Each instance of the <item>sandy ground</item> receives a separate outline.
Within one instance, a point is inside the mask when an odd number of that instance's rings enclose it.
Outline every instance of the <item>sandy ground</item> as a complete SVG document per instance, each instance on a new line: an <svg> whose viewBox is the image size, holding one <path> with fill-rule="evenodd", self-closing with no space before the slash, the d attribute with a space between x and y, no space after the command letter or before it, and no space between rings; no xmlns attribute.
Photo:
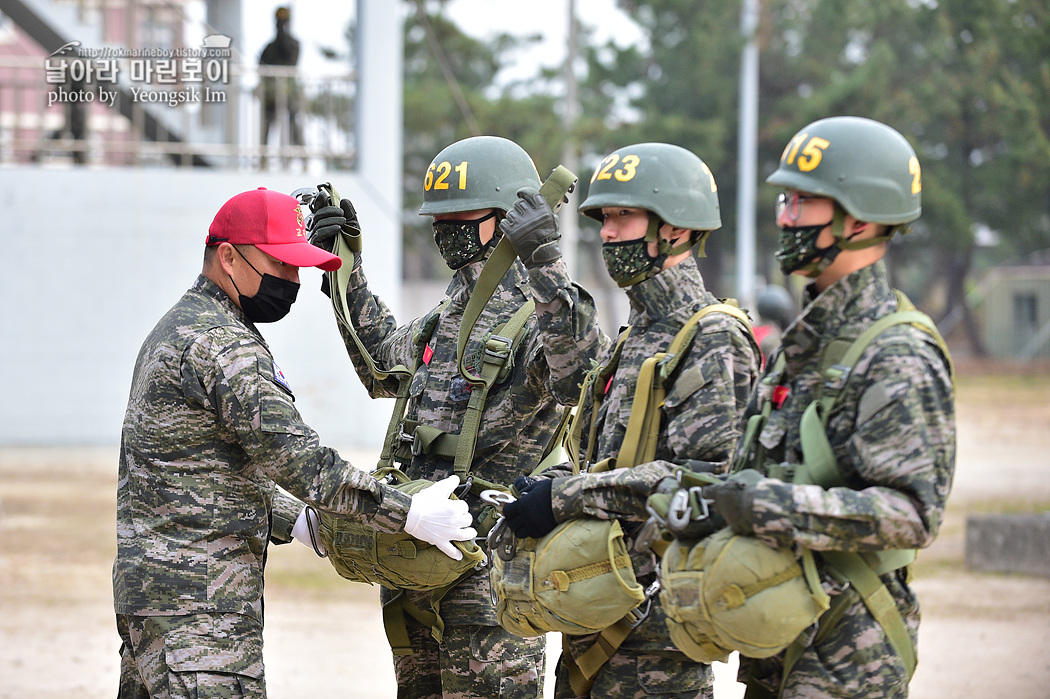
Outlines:
<svg viewBox="0 0 1050 699"><path fill-rule="evenodd" d="M959 455L956 481L941 536L918 560L915 585L924 608L919 667L910 694L919 699L955 699L962 696L1040 699L1050 696L1050 579L969 572L964 567L965 520L968 513L1050 511L1050 401L1046 400L1050 374L1031 376L962 376L959 389ZM115 696L119 668L109 572L115 550L114 531L116 448L0 450L0 699L90 699ZM304 547L295 544L271 549L266 596L266 658L269 693L271 697L351 698L394 697L394 680L377 604L378 589L346 583ZM734 682L735 662L716 664L716 698L741 698L744 688ZM366 452L346 450L346 456L366 465L375 458Z"/></svg>

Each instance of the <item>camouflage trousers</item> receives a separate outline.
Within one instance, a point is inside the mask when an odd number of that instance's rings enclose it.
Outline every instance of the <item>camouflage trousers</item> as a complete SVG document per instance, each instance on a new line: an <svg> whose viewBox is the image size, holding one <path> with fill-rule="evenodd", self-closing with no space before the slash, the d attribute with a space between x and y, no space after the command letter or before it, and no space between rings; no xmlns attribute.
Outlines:
<svg viewBox="0 0 1050 699"><path fill-rule="evenodd" d="M625 640L610 659L599 670L588 696L594 699L644 699L655 696L661 699L713 699L713 676L709 665L697 663L678 651L670 639L666 624L666 616L658 599L654 597L648 616ZM569 680L570 657L581 655L596 642L597 635L564 637L563 652L557 666L555 693L556 699L575 699L579 696L572 689Z"/></svg>
<svg viewBox="0 0 1050 699"><path fill-rule="evenodd" d="M116 615L117 626L122 642L119 699L195 699L199 697L222 699L265 699L266 693L262 656L262 623L240 614L200 614L176 616L138 616Z"/></svg>
<svg viewBox="0 0 1050 699"><path fill-rule="evenodd" d="M398 699L537 699L541 697L545 663L545 637L525 639L513 635L498 626L445 626L441 644L432 637L430 628L423 626L406 616L406 623L413 650L411 655L394 656L395 674L398 686Z"/></svg>

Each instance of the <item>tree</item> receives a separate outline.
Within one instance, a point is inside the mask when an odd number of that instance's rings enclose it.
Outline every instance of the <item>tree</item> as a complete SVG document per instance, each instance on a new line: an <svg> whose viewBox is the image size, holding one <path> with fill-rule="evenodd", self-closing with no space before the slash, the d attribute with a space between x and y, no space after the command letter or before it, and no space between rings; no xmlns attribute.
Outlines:
<svg viewBox="0 0 1050 699"><path fill-rule="evenodd" d="M429 219L414 215L422 203L421 180L433 157L445 146L473 135L497 135L515 141L532 156L542 177L556 166L565 136L555 115L556 97L551 94L519 94L515 84L496 86L496 76L507 64L513 51L540 37L516 37L506 32L497 33L488 41L478 40L463 33L444 13L445 1L408 0L405 4L412 9L405 24L404 111L405 234L404 245L406 277L444 276L444 265L432 244Z"/></svg>

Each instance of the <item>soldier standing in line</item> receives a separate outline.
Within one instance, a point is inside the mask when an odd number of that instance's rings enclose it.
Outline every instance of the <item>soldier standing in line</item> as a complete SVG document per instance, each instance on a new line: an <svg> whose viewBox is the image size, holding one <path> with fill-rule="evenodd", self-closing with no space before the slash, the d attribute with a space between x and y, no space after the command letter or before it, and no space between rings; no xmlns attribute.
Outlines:
<svg viewBox="0 0 1050 699"><path fill-rule="evenodd" d="M202 274L144 341L137 360L122 432L117 500L117 553L113 569L114 602L121 647L120 699L211 696L264 698L266 694L263 664L263 572L268 542L309 541L303 504L276 489L275 484L323 511L365 519L380 531L406 531L451 552L451 541L475 537L464 503L447 499L457 479L426 489L412 497L382 485L323 446L293 405L292 391L255 324L283 319L297 296L299 266L338 269L341 260L307 243L299 203L292 197L260 188L234 196L219 211L209 229Z"/></svg>
<svg viewBox="0 0 1050 699"><path fill-rule="evenodd" d="M631 303L630 326L611 376L602 373L600 383L581 401L576 419L584 419L583 438L579 446L582 468L620 453L631 416L632 401L643 361L659 352L666 352L672 340L693 315L718 301L705 287L693 251L702 253L708 234L721 225L716 183L704 161L686 149L666 143L644 143L617 149L598 165L581 212L602 222L603 255L610 277L625 289ZM710 312L699 320L698 332L668 383L666 400L662 406L655 461L603 472L520 483L521 498L503 507L508 524L518 537L541 537L559 522L585 516L620 520L630 537L649 516L644 505L653 488L679 466L715 474L725 471L739 434L738 419L754 386L759 367L759 352L746 324L726 313ZM576 660L598 642L597 636L565 637L557 678L556 697L713 697L711 667L691 661L672 644L659 600L654 598L647 616L591 679L589 692L569 678L580 673ZM650 553L632 555L639 582L646 586L656 578ZM587 444L586 434L596 434L596 444ZM585 425L596 420L594 431Z"/></svg>
<svg viewBox="0 0 1050 699"><path fill-rule="evenodd" d="M950 360L937 333L906 322L876 334L853 365L836 371L841 380L829 386L826 355L837 345L847 344L907 303L890 288L883 258L892 235L921 214L921 170L913 148L901 134L881 122L855 117L830 117L807 125L789 142L768 182L781 187L776 221L781 230L778 259L785 275L800 274L813 280L804 293L805 308L787 329L747 410L746 417L767 415L753 442L739 444L732 474L726 483L703 488L713 507L737 534L753 535L772 547L814 550L825 589L831 594L831 609L819 620L815 634L801 639L792 659L786 651L768 659L741 658L739 680L748 684L748 698L864 697L870 699L907 697L919 622L919 609L906 566L884 565L881 556L930 545L939 530L953 477L955 458L954 399ZM833 388L840 396L823 429L841 485L830 487L795 482L794 475L812 462L803 413L814 400ZM837 561L854 551L862 554L883 604L870 611L853 581Z"/></svg>
<svg viewBox="0 0 1050 699"><path fill-rule="evenodd" d="M409 478L445 479L453 470L455 452L474 387L458 371L457 340L465 309L483 269L502 233L510 239L518 256L488 301L464 350L465 363L473 374L481 372L481 356L494 331L532 299L536 306L511 350L509 373L492 387L485 401L470 466L471 489L463 494L477 520L485 521L479 491L494 485L509 487L515 477L535 470L560 421L563 406L577 401L581 380L604 348L606 337L598 330L593 298L570 279L561 256L556 216L537 190L541 184L531 157L516 144L501 137L479 136L453 143L436 155L424 179L422 215L432 216L435 244L454 275L443 302L427 315L400 326L382 301L369 290L360 253L356 253L346 291L355 330L370 355L383 367L419 365L411 383L406 412L398 427L408 446L397 456ZM441 599L442 641L436 641L430 628L405 615L411 654L393 656L399 699L540 697L544 672L545 642L543 638L520 639L499 627L491 600L488 575L483 569L461 581ZM344 198L338 205L316 210L312 242L329 250L338 232L361 232L352 204ZM372 397L391 397L396 387L376 380L344 326L339 328L359 376ZM382 589L382 599L387 610L403 596L418 608L430 609L430 594Z"/></svg>

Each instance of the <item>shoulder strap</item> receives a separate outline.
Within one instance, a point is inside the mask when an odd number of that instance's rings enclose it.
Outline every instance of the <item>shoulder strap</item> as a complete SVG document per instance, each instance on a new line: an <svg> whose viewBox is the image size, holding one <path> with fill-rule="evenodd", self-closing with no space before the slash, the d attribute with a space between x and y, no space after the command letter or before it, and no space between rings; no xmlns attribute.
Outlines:
<svg viewBox="0 0 1050 699"><path fill-rule="evenodd" d="M737 307L728 303L715 303L702 308L689 318L673 339L666 352L661 352L645 360L640 368L625 436L616 459L616 468L629 467L654 460L659 439L660 411L666 396L665 384L687 352L697 333L700 320L711 313L721 313L731 316L744 324L750 335L750 322L746 314Z"/></svg>
<svg viewBox="0 0 1050 699"><path fill-rule="evenodd" d="M927 315L916 310L911 310L899 310L879 319L864 331L837 357L827 354L821 358L821 371L825 380L818 396L804 411L800 426L800 437L804 461L796 473L796 482L806 482L818 484L828 488L843 485L838 465L826 436L826 424L832 410L839 400L856 364L872 341L888 329L897 325L910 324L929 334L942 347L943 341L934 323ZM950 356L945 346L943 350L951 372Z"/></svg>
<svg viewBox="0 0 1050 699"><path fill-rule="evenodd" d="M586 405L585 399L590 395L589 426L587 452L581 460L579 453L584 417L578 407L568 427L565 441L567 454L575 474L589 465L594 452L597 435L598 408L604 399L606 385L617 369L624 345L631 331L631 326L627 326L619 335L608 362L594 367L586 374L581 386L580 396L576 406Z"/></svg>
<svg viewBox="0 0 1050 699"><path fill-rule="evenodd" d="M411 379L424 361L426 347L435 330L440 318L441 313L450 301L446 298L427 314L413 342L415 346L413 365L406 376L401 377L394 405L385 436L378 466L383 468L392 466L395 452L402 438L402 424L409 399Z"/></svg>
<svg viewBox="0 0 1050 699"><path fill-rule="evenodd" d="M480 420L489 391L496 382L503 367L513 356L524 335L523 330L535 307L535 303L530 300L517 310L513 316L489 337L481 354L481 376L473 376L476 382L472 391L457 441L453 472L460 476L461 483L466 483L472 479L471 468ZM462 368L462 348L459 361Z"/></svg>
<svg viewBox="0 0 1050 699"><path fill-rule="evenodd" d="M498 243L484 266L467 303L460 328L457 344L458 368L461 376L472 383L479 383L478 378L465 369L463 362L466 345L473 330L485 307L516 258L516 253L508 239L504 236ZM567 193L573 190L577 176L560 164L541 186L540 193L553 211L557 212Z"/></svg>

